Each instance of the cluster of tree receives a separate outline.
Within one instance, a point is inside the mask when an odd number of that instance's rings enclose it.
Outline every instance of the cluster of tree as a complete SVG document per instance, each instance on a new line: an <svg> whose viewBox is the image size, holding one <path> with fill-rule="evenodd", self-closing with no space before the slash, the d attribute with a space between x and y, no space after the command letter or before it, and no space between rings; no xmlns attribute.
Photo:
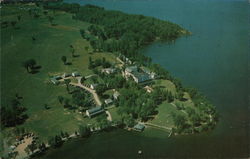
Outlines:
<svg viewBox="0 0 250 159"><path fill-rule="evenodd" d="M1 24L1 28L6 28L10 25L9 24L14 28L16 28L17 21L13 20L14 21L2 21Z"/></svg>
<svg viewBox="0 0 250 159"><path fill-rule="evenodd" d="M183 133L188 133L190 130L191 126L186 116L178 113L172 113L173 120L176 127L174 130L174 132L177 132L178 134Z"/></svg>
<svg viewBox="0 0 250 159"><path fill-rule="evenodd" d="M35 152L37 153L42 153L46 151L47 149L47 148L44 142L40 143L38 143L35 141L34 141L30 144L24 149L26 153L31 155L32 156L36 155L34 153L35 150L40 150Z"/></svg>
<svg viewBox="0 0 250 159"><path fill-rule="evenodd" d="M182 35L188 33L184 29L177 25L167 21L163 21L152 17L148 17L141 15L133 15L127 14L117 11L108 11L101 7L96 6L92 5L78 6L74 4L52 3L45 8L52 9L56 9L74 13L73 19L81 20L88 22L92 24L87 30L82 30L80 31L82 35L85 39L89 40L91 45L94 50L114 52L120 52L130 58L135 59L144 64L148 62L150 58L144 56L138 53L138 51L141 47L149 44L158 39L166 41L171 41ZM73 5L77 6L76 9L72 7Z"/></svg>
<svg viewBox="0 0 250 159"><path fill-rule="evenodd" d="M55 148L60 147L63 143L62 137L59 135L55 135L54 137L50 137L48 140L48 144L53 147Z"/></svg>
<svg viewBox="0 0 250 159"><path fill-rule="evenodd" d="M153 92L150 94L155 101L157 105L161 104L162 102L166 100L170 103L175 100L173 99L175 98L171 91L166 91L163 89L159 87L155 87Z"/></svg>
<svg viewBox="0 0 250 159"><path fill-rule="evenodd" d="M62 3L62 1L51 2L47 1L44 4L43 2L43 7L46 9L58 10L67 11L65 12L75 13L79 12L80 5L76 3L66 4L68 3Z"/></svg>
<svg viewBox="0 0 250 159"><path fill-rule="evenodd" d="M107 120L106 114L101 114L103 115L99 115L96 119L97 123L96 126L100 128L102 130L108 130L111 126L111 122Z"/></svg>
<svg viewBox="0 0 250 159"><path fill-rule="evenodd" d="M15 126L19 124L22 124L28 117L26 113L25 115L26 108L24 107L19 99L13 99L10 104L5 106L1 106L1 126L8 127Z"/></svg>
<svg viewBox="0 0 250 159"><path fill-rule="evenodd" d="M102 66L104 68L108 68L112 66L112 65L109 61L108 62L104 56L102 59L97 58L99 59L93 60L92 59L91 55L89 58L89 63L88 68L91 69L95 68L99 66Z"/></svg>
<svg viewBox="0 0 250 159"><path fill-rule="evenodd" d="M176 104L178 110L182 110L186 111L187 115L187 116L177 113L172 113L173 120L176 127L175 132L180 133L178 134L185 133L196 133L213 129L215 127L217 120L217 115L212 115L207 112L204 111L206 110L210 110L209 106L205 106L202 108L197 108L199 107L194 108L190 107L184 107L184 105L182 104ZM213 106L211 104L211 110ZM205 110L202 109L204 108Z"/></svg>
<svg viewBox="0 0 250 159"><path fill-rule="evenodd" d="M79 88L75 88L73 92L72 90L71 96L72 94L72 98L71 100L67 98L60 96L58 96L58 102L64 106L64 108L73 109L79 109L80 111L84 111L90 107L94 105L91 95L87 92Z"/></svg>
<svg viewBox="0 0 250 159"><path fill-rule="evenodd" d="M80 125L79 128L79 135L82 137L89 137L91 134L90 128L86 125Z"/></svg>
<svg viewBox="0 0 250 159"><path fill-rule="evenodd" d="M160 88L156 89L153 93L148 93L137 84L133 82L125 82L127 83L123 86L125 87L121 89L120 90L121 95L118 101L118 113L122 116L127 118L125 119L130 119L129 115L130 116L134 119L136 119L147 120L149 116L155 114L156 112L157 105L161 103L163 101L167 99L167 93L161 89Z"/></svg>
<svg viewBox="0 0 250 159"><path fill-rule="evenodd" d="M214 122L217 122L218 120L218 112L216 110L215 106L209 102L207 98L195 89L193 88L185 88L184 90L189 93L190 96L194 104L197 109L204 114L209 115L211 115L214 120Z"/></svg>
<svg viewBox="0 0 250 159"><path fill-rule="evenodd" d="M102 73L100 76L103 80L105 84L106 83L108 89L117 89L122 88L125 83L126 83L126 79L120 75L112 75L106 76L106 75Z"/></svg>

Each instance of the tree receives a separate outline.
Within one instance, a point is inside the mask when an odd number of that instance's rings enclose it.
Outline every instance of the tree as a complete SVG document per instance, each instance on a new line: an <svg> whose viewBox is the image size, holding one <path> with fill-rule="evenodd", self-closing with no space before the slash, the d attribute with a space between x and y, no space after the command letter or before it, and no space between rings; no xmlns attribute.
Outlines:
<svg viewBox="0 0 250 159"><path fill-rule="evenodd" d="M70 92L69 89L69 85L71 81L70 79L65 79L64 81L66 85L68 93Z"/></svg>
<svg viewBox="0 0 250 159"><path fill-rule="evenodd" d="M58 95L58 100L60 104L63 104L64 98L65 97L59 96Z"/></svg>
<svg viewBox="0 0 250 159"><path fill-rule="evenodd" d="M23 123L28 116L25 114L24 113L26 110L27 109L23 106L22 105L19 100L15 98L15 99L12 100L10 104L5 105L0 107L1 116L0 123L1 121L1 126L9 127L11 126L15 126L19 124Z"/></svg>
<svg viewBox="0 0 250 159"><path fill-rule="evenodd" d="M58 135L56 135L55 138L55 146L57 147L61 146L63 142L62 138Z"/></svg>
<svg viewBox="0 0 250 159"><path fill-rule="evenodd" d="M37 39L33 36L32 35L32 40L35 41Z"/></svg>
<svg viewBox="0 0 250 159"><path fill-rule="evenodd" d="M30 150L28 146L23 150L27 153L26 154L30 155L28 154L30 154Z"/></svg>
<svg viewBox="0 0 250 159"><path fill-rule="evenodd" d="M74 47L71 51L72 57L75 57L74 52L75 54L75 50Z"/></svg>
<svg viewBox="0 0 250 159"><path fill-rule="evenodd" d="M48 11L43 11L43 14L46 16L48 13Z"/></svg>
<svg viewBox="0 0 250 159"><path fill-rule="evenodd" d="M17 18L19 22L21 19L21 15L18 15Z"/></svg>
<svg viewBox="0 0 250 159"><path fill-rule="evenodd" d="M64 107L67 108L71 106L69 103L71 101L67 98L65 98L64 101Z"/></svg>
<svg viewBox="0 0 250 159"><path fill-rule="evenodd" d="M31 69L35 69L34 68L36 64L36 61L34 59L30 59L29 61L28 59Z"/></svg>
<svg viewBox="0 0 250 159"><path fill-rule="evenodd" d="M50 109L51 108L47 105L49 104L44 104L44 108L46 109Z"/></svg>
<svg viewBox="0 0 250 159"><path fill-rule="evenodd" d="M44 152L46 150L46 146L44 142L43 142L39 145L38 149L39 147L40 151Z"/></svg>
<svg viewBox="0 0 250 159"><path fill-rule="evenodd" d="M11 21L12 28L13 26L15 28L17 22L15 21Z"/></svg>
<svg viewBox="0 0 250 159"><path fill-rule="evenodd" d="M90 46L85 46L85 50L88 54L89 47Z"/></svg>
<svg viewBox="0 0 250 159"><path fill-rule="evenodd" d="M81 78L81 83L83 84L86 79L84 76Z"/></svg>
<svg viewBox="0 0 250 159"><path fill-rule="evenodd" d="M30 143L32 144L28 145L29 150L33 153L37 148L37 145L34 143Z"/></svg>
<svg viewBox="0 0 250 159"><path fill-rule="evenodd" d="M61 59L63 61L64 65L66 65L67 57L66 56L62 56Z"/></svg>
<svg viewBox="0 0 250 159"><path fill-rule="evenodd" d="M90 69L94 68L92 57L90 55L89 59L89 63L88 68Z"/></svg>
<svg viewBox="0 0 250 159"><path fill-rule="evenodd" d="M90 128L86 125L83 125L79 126L79 132L81 137L88 137L91 133Z"/></svg>
<svg viewBox="0 0 250 159"><path fill-rule="evenodd" d="M48 21L49 21L52 26L53 24L54 17L50 16L48 16Z"/></svg>
<svg viewBox="0 0 250 159"><path fill-rule="evenodd" d="M26 68L27 72L30 73L30 69L29 71L30 67L30 65L29 61L24 61L22 64L23 67Z"/></svg>
<svg viewBox="0 0 250 159"><path fill-rule="evenodd" d="M25 61L22 63L22 66L26 68L27 72L30 73L35 69L36 69L35 65L36 67L36 61L34 59L30 59Z"/></svg>
<svg viewBox="0 0 250 159"><path fill-rule="evenodd" d="M53 147L55 147L56 143L55 145L55 141L54 137L49 137L48 142L49 145Z"/></svg>

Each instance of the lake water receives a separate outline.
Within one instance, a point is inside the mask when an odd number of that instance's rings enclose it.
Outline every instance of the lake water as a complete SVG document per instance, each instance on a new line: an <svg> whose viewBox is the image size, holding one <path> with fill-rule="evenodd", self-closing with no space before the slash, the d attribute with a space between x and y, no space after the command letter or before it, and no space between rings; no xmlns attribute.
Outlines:
<svg viewBox="0 0 250 159"><path fill-rule="evenodd" d="M247 1L235 0L104 0L100 1L92 0L66 0L66 2L71 2L83 4L93 4L102 6L108 9L120 10L129 13L141 14L171 21L181 25L193 33L192 36L180 38L174 44L156 43L144 49L142 53L153 58L153 62L160 64L168 70L176 77L180 78L185 86L191 86L197 88L211 100L216 106L220 114L220 122L213 131L195 135L179 136L167 138L164 132L153 130L147 130L142 133L128 132L121 130L105 133L97 134L85 140L78 140L67 143L61 148L56 150L50 151L44 158L67 158L71 159L86 158L244 158L250 155L250 150L249 146L250 140L249 136L250 122L249 124L250 108L248 102L248 97L249 91L248 80L249 76L248 71L249 51L249 4ZM143 151L143 155L138 156L137 152L139 149Z"/></svg>

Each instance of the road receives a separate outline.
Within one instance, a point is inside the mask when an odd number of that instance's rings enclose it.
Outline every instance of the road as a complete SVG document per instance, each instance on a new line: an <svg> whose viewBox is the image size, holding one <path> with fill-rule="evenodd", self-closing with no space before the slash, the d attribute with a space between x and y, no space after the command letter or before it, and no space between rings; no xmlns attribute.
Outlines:
<svg viewBox="0 0 250 159"><path fill-rule="evenodd" d="M97 105L99 106L103 105L102 104L99 98L99 97L95 91L96 90L93 90L81 84L81 78L83 77L78 77L77 80L78 78L78 83L75 83L71 82L70 85L76 86L82 88L86 90L92 94Z"/></svg>

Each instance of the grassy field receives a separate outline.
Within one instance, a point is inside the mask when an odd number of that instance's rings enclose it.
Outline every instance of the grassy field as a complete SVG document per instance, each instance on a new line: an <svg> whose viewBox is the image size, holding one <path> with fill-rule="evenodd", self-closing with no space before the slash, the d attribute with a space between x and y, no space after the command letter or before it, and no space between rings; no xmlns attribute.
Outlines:
<svg viewBox="0 0 250 159"><path fill-rule="evenodd" d="M159 87L166 89L164 90L170 91L173 95L176 94L176 88L174 84L170 81L169 80L157 79L159 80L155 80L155 84L152 86L161 86Z"/></svg>
<svg viewBox="0 0 250 159"><path fill-rule="evenodd" d="M110 113L112 117L112 120L117 121L121 121L121 117L122 116L118 115L117 110L119 110L115 107L113 108L108 110Z"/></svg>
<svg viewBox="0 0 250 159"><path fill-rule="evenodd" d="M22 103L27 109L28 119L22 126L31 131L36 133L43 140L47 140L48 137L57 134L62 130L71 133L78 129L79 124L93 122L83 117L81 115L68 110L64 110L62 104L61 106L56 98L60 95L65 97L69 96L66 90L66 87L62 85L56 86L49 82L49 76L59 74L66 72L70 73L76 71L83 75L88 75L92 74L92 71L88 69L88 60L90 55L94 59L98 57L104 57L115 64L115 57L109 53L88 53L92 50L88 42L81 37L79 30L88 27L88 23L72 20L72 15L64 12L51 12L47 13L55 18L53 22L57 25L52 26L41 10L39 18L34 18L29 15L28 11L20 10L18 5L14 6L4 7L1 8L1 21L7 20L10 21L17 20L17 15L21 15L21 21L16 23L16 28L12 27L11 25L6 28L1 29L1 105L7 105L14 98L16 93L23 97ZM29 74L23 66L22 68L22 62L31 58L35 59L37 63L41 68L39 72L35 74ZM65 55L72 65L64 65L60 58ZM79 57L72 57L69 45L74 45L75 53ZM44 107L44 104L48 104L51 108L47 111ZM89 51L85 51L85 46L89 46ZM31 40L33 36L37 39L35 41ZM26 8L31 8L35 6L26 6ZM6 132L12 129L5 129Z"/></svg>

